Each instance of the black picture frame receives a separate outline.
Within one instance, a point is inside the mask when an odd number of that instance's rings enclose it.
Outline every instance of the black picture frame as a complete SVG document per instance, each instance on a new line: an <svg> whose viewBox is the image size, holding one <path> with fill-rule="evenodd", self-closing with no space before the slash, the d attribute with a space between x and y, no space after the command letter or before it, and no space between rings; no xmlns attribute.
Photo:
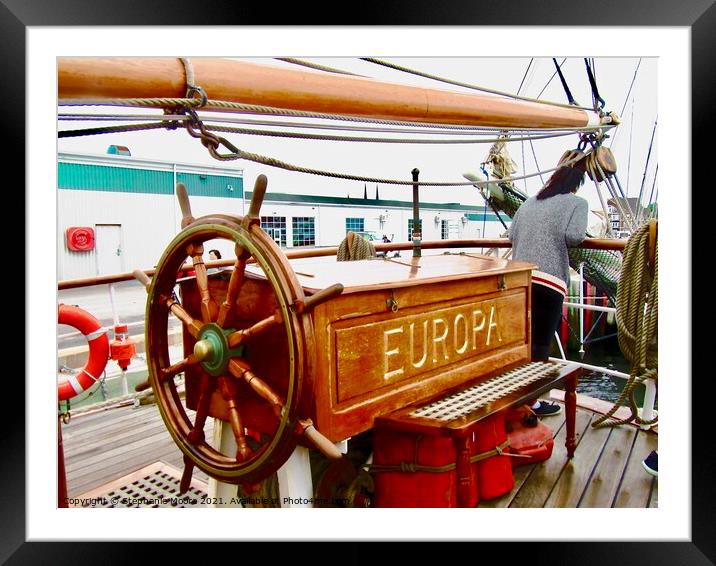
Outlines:
<svg viewBox="0 0 716 566"><path fill-rule="evenodd" d="M683 140L692 144L692 184L706 199L713 182L703 174L713 158L709 153L713 119L713 102L716 98L716 8L711 0L682 0L678 2L620 1L486 1L479 2L462 0L445 3L404 0L392 2L364 2L350 10L350 25L464 25L649 26L681 26L691 28L692 140ZM0 0L0 62L5 108L15 110L2 113L6 141L2 152L7 163L25 163L25 96L26 28L31 26L194 25L315 25L319 24L342 26L342 11L333 6L322 11L323 17L317 15L317 6L283 4L277 9L257 4L204 1L200 8L195 4L176 0L133 3L107 3L96 0ZM585 542L491 543L481 546L475 560L497 560L492 554L517 557L530 563L591 564L699 565L716 563L716 525L713 444L705 418L709 417L714 388L709 370L702 367L701 379L692 381L692 537L690 542L590 542L585 530ZM2 505L0 515L0 562L11 564L89 564L125 561L121 543L26 542L25 417L23 403L14 402L14 414L6 414L2 427ZM692 366L675 378L690 381L699 357L709 350L709 333L698 334L690 327L693 338ZM697 205L694 189L690 228L694 247L698 244L699 227L705 226L707 207ZM375 551L353 542L339 552L351 562L369 559ZM243 543L241 559L260 558L267 551ZM425 556L425 546L417 543L400 552ZM694 298L697 288L690 274L681 275ZM692 266L698 267L703 258L693 253ZM30 328L24 356L31 355ZM224 551L216 547L210 554L219 557ZM146 551L137 547L131 554L136 557ZM32 218L26 217L25 230L30 230ZM711 309L704 309L703 317L708 321ZM683 305L691 311L690 302ZM594 38L585 38L586 45Z"/></svg>

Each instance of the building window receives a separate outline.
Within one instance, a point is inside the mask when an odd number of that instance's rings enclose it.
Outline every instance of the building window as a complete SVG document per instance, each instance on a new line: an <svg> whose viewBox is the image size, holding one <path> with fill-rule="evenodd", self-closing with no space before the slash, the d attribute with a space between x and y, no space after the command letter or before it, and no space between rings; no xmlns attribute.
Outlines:
<svg viewBox="0 0 716 566"><path fill-rule="evenodd" d="M621 217L616 207L609 206L608 213L609 211L609 219L611 223L612 229L613 231L617 231L621 230Z"/></svg>
<svg viewBox="0 0 716 566"><path fill-rule="evenodd" d="M409 219L408 222L408 241L412 241L413 227L414 223L413 219ZM422 238L422 219L420 219L418 224L418 228L421 233L421 240Z"/></svg>
<svg viewBox="0 0 716 566"><path fill-rule="evenodd" d="M364 218L346 218L345 222L346 234L350 231L357 232L364 232Z"/></svg>
<svg viewBox="0 0 716 566"><path fill-rule="evenodd" d="M449 239L449 221L447 220L441 220L441 239L445 240Z"/></svg>
<svg viewBox="0 0 716 566"><path fill-rule="evenodd" d="M261 227L281 248L286 246L286 217L270 216L261 216Z"/></svg>
<svg viewBox="0 0 716 566"><path fill-rule="evenodd" d="M295 217L292 219L293 235L293 245L294 247L315 245L315 217Z"/></svg>

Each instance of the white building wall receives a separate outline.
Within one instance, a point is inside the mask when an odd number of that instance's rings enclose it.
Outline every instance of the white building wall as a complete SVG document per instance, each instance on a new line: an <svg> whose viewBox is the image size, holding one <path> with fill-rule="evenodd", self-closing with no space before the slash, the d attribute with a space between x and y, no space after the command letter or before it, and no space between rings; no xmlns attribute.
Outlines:
<svg viewBox="0 0 716 566"><path fill-rule="evenodd" d="M122 234L122 272L153 268L169 244L180 230L181 214L175 195L136 194L97 191L60 190L58 196L58 280L105 275L98 272L97 252L69 252L65 242L65 229L71 226L89 226L95 228L97 224L120 224ZM286 248L293 248L292 217L315 217L316 246L338 246L345 236L345 218L364 218L364 230L388 236L394 242L408 242L408 221L413 218L412 208L383 208L301 203L280 203L265 201L261 209L261 216L281 216L286 218ZM421 207L420 216L422 220L424 241L441 240L442 220L449 220L454 227L450 237L462 239L485 237L498 237L505 231L499 222L469 221L463 222L464 211L440 210ZM193 214L195 218L216 213L242 216L248 208L249 203L243 199L191 196L190 200ZM217 248L225 259L234 257L234 244L222 239L206 242L205 250Z"/></svg>
<svg viewBox="0 0 716 566"><path fill-rule="evenodd" d="M58 196L58 280L107 275L98 272L97 241L92 252L74 252L67 249L65 233L68 227L85 226L93 228L96 234L98 224L120 225L121 234L121 272L129 272L135 269L148 269L154 266L173 236L175 222L172 197L165 195L143 194L138 195L125 193L75 190L60 190Z"/></svg>

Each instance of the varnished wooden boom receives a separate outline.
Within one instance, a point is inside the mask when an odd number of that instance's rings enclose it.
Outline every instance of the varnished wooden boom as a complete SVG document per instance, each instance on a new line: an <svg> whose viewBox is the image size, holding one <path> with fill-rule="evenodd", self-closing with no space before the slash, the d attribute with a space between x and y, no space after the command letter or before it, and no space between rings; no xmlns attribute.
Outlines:
<svg viewBox="0 0 716 566"><path fill-rule="evenodd" d="M483 95L460 93L384 82L358 77L303 70L286 69L233 60L213 58L191 59L196 84L205 91L209 99L314 112L422 122L520 128L583 127L599 123L598 117L582 110ZM187 88L184 66L178 58L59 58L58 63L58 95L60 99L95 98L180 98L185 96Z"/></svg>

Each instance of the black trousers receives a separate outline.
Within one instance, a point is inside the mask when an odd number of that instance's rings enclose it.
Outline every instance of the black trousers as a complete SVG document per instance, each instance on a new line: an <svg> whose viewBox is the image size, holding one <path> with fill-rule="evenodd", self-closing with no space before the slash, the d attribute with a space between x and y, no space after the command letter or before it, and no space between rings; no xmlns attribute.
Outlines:
<svg viewBox="0 0 716 566"><path fill-rule="evenodd" d="M532 315L531 319L532 361L546 361L549 357L552 341L561 321L563 304L563 297L560 293L540 284L532 284Z"/></svg>

